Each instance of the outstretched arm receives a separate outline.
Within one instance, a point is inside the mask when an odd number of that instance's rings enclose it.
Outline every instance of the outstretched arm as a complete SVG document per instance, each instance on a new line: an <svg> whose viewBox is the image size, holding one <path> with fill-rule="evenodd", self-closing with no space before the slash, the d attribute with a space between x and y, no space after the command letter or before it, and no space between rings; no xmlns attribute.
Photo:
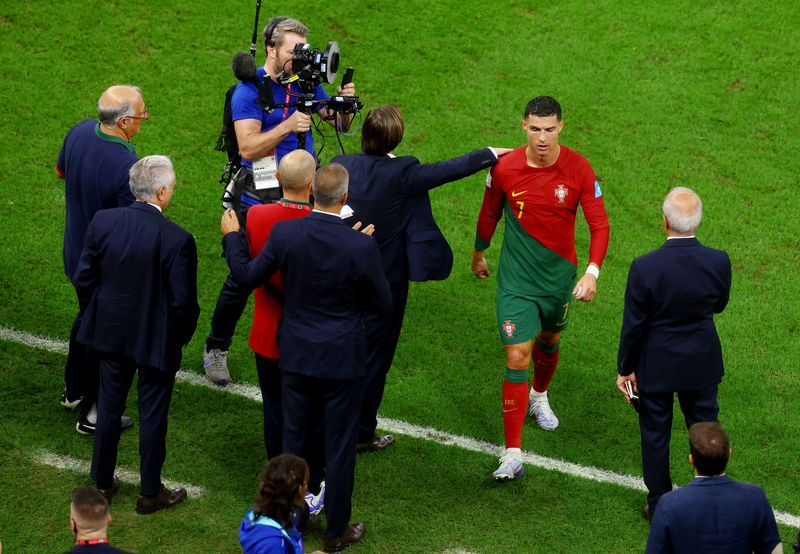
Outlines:
<svg viewBox="0 0 800 554"><path fill-rule="evenodd" d="M458 180L494 165L497 161L498 157L491 148L483 148L458 157L436 163L424 164L417 163L409 167L403 181L403 190L408 194L419 194L447 183ZM505 153L508 149L496 149L499 154Z"/></svg>

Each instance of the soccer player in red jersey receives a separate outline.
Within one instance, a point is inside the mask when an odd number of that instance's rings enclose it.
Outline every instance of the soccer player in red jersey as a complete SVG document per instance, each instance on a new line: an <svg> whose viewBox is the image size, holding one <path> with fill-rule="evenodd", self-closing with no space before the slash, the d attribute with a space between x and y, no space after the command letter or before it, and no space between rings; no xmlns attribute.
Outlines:
<svg viewBox="0 0 800 554"><path fill-rule="evenodd" d="M489 174L483 202L478 219L472 271L480 280L489 277L488 265L483 252L489 245L499 220L505 215L505 232L498 270L497 320L506 355L506 366L502 394L506 449L493 476L496 480L512 480L525 473L521 458L521 438L526 408L544 430L554 430L559 423L549 404L547 390L557 365L561 332L567 327L571 298L588 303L596 295L596 283L608 243L609 225L598 180L587 159L558 142L563 127L561 107L553 97L539 95L526 105L522 126L527 135L527 144L502 157ZM591 233L588 268L576 284L578 262L574 242L576 212L580 204ZM528 373L532 358L534 367L533 385L528 390Z"/></svg>

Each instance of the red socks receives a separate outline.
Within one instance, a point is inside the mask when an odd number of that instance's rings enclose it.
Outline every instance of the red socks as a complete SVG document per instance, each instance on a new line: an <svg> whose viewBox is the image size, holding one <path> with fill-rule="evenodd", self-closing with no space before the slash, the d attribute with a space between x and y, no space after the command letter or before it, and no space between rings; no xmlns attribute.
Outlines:
<svg viewBox="0 0 800 554"><path fill-rule="evenodd" d="M551 347L540 345L539 341L534 341L532 356L534 369L533 388L536 392L545 392L547 389L556 369L559 352L559 342Z"/></svg>
<svg viewBox="0 0 800 554"><path fill-rule="evenodd" d="M528 405L528 370L514 370L506 369L506 378L503 383L502 393L503 407L503 417L506 448L521 448L522 429Z"/></svg>

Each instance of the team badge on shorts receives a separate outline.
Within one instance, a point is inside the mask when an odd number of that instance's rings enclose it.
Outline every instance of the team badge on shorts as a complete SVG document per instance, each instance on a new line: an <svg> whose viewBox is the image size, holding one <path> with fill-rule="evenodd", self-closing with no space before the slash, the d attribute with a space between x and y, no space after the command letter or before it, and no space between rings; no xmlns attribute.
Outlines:
<svg viewBox="0 0 800 554"><path fill-rule="evenodd" d="M516 329L516 325L509 320L507 320L503 323L502 328L504 332L507 336L509 338L513 338L513 335Z"/></svg>
<svg viewBox="0 0 800 554"><path fill-rule="evenodd" d="M560 184L555 188L554 194L558 200L558 204L564 204L569 191L569 190L564 184Z"/></svg>

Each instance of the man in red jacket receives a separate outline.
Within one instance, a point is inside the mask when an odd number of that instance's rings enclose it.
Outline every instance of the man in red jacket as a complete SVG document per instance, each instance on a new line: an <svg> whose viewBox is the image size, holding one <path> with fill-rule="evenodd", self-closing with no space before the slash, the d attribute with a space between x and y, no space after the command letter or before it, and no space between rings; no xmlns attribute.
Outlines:
<svg viewBox="0 0 800 554"><path fill-rule="evenodd" d="M277 331L282 312L283 281L280 272L275 272L267 283L254 291L255 307L248 344L255 354L257 372L263 399L264 429L264 438L267 454L270 459L282 453L282 432L281 377L278 365L280 353L277 343ZM311 212L309 201L311 185L316 169L314 156L303 150L294 150L281 159L277 175L283 190L283 197L276 203L253 206L248 212L247 233L250 257L255 258L263 248L276 222L308 216Z"/></svg>

